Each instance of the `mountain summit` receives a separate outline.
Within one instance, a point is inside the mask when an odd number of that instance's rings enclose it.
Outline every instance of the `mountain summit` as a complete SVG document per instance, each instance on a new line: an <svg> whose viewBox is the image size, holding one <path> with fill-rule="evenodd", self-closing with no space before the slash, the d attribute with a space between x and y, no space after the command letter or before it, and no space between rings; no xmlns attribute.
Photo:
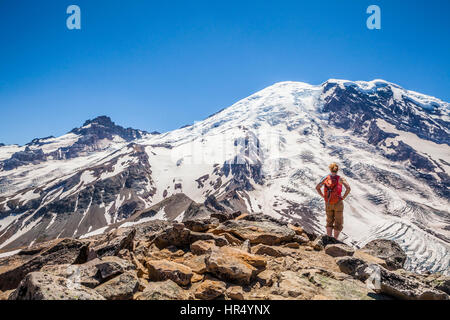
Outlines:
<svg viewBox="0 0 450 320"><path fill-rule="evenodd" d="M105 115L87 122L83 126L59 138L48 138L24 147L0 146L0 249L9 250L52 239L68 237L81 238L103 233L119 226L127 227L154 220L184 221L202 218L221 213L246 212L252 214L264 213L279 221L298 223L308 233L323 233L324 226L323 201L315 192L315 186L320 178L327 173L328 164L334 161L340 164L344 175L352 187L352 194L346 201L344 241L359 248L376 239L394 239L407 254L405 268L418 271L448 271L450 251L449 182L450 166L449 103L409 90L382 80L366 81L330 80L320 85L312 85L296 82L281 82L264 89L193 125L159 135L118 127Z"/></svg>
<svg viewBox="0 0 450 320"><path fill-rule="evenodd" d="M87 136L88 135L92 135L99 139L106 139L113 140L115 136L122 138L126 141L130 141L142 138L143 135L147 134L147 132L130 128L124 128L115 124L110 117L104 116L100 116L94 119L86 121L81 128L76 128L71 131L71 133Z"/></svg>

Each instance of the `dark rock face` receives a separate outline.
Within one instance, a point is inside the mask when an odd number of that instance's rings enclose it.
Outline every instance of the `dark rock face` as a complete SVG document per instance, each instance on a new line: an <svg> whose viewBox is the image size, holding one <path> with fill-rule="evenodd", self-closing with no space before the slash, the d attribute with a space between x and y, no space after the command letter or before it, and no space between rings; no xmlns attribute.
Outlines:
<svg viewBox="0 0 450 320"><path fill-rule="evenodd" d="M243 190L250 191L254 190L254 189L251 183L251 179L260 184L262 184L263 178L261 169L262 165L261 163L254 164L242 163L238 163L238 159L236 157L232 163L226 163L223 165L222 170L226 178L230 173L233 177L232 181L227 187L228 190Z"/></svg>
<svg viewBox="0 0 450 320"><path fill-rule="evenodd" d="M254 133L248 133L248 135L243 138L234 141L235 146L240 147L239 156L236 156L231 160L224 163L221 170L223 174L227 177L231 174L233 178L229 183L226 189L227 191L232 190L244 190L249 191L254 190L252 183L252 181L261 185L264 183L264 176L262 170L262 164L260 160L262 158L263 154L259 139Z"/></svg>
<svg viewBox="0 0 450 320"><path fill-rule="evenodd" d="M209 195L204 202L200 204L193 201L185 211L183 221L206 219L212 218L221 221L221 222L235 218L241 214L240 210L246 208L242 198L235 190L231 190L217 198L213 195Z"/></svg>
<svg viewBox="0 0 450 320"><path fill-rule="evenodd" d="M221 211L225 211L225 208L221 205L220 205L215 197L216 196L211 195L209 196L208 196L204 203L204 205L208 207L212 207L213 210Z"/></svg>
<svg viewBox="0 0 450 320"><path fill-rule="evenodd" d="M368 141L370 144L377 145L381 142L385 141L388 138L394 138L398 135L392 133L388 133L382 130L377 126L376 121L372 121L371 123L370 121L370 125L368 133Z"/></svg>
<svg viewBox="0 0 450 320"><path fill-rule="evenodd" d="M382 119L396 127L397 129L414 133L421 138L432 141L438 144L450 144L450 137L446 130L450 125L449 123L441 119L432 118L441 110L431 110L423 108L409 99L402 97L402 100L393 99L394 94L390 86L385 83L378 83L376 89L372 95L362 92L356 88L356 85L350 84L343 89L336 83L328 83L324 89L324 94L334 93L325 98L324 112L330 112L329 122L337 127L362 133L361 129L365 121L371 121L377 119ZM382 140L375 138L374 142Z"/></svg>
<svg viewBox="0 0 450 320"><path fill-rule="evenodd" d="M342 88L339 84L331 82L324 87L325 95L323 112L329 114L329 123L333 126L351 131L355 134L366 139L368 143L374 145L387 158L392 161L399 162L409 161L412 175L421 170L427 172L444 175L444 177L439 179L432 175L416 174L418 179L422 180L433 188L443 197L448 198L449 194L448 188L443 187L443 182L448 179L444 171L438 168L438 164L417 152L414 145L409 145L400 140L395 145L386 143L387 138L396 138L398 134L386 132L378 126L377 121L382 120L399 130L416 134L419 138L439 144L450 145L450 135L448 130L450 123L443 117L435 117L443 114L438 105L434 108L425 108L408 98L395 99L392 87L386 83L381 82L377 84L375 89L369 94L358 89L354 83L348 83Z"/></svg>
<svg viewBox="0 0 450 320"><path fill-rule="evenodd" d="M127 271L130 271L135 269L134 265L128 261L114 256L108 256L103 258L99 261L97 263L93 264L96 268L98 270L96 275L101 283L103 283Z"/></svg>
<svg viewBox="0 0 450 320"><path fill-rule="evenodd" d="M31 164L29 163L35 164L46 160L46 156L41 149L32 150L28 147L23 151L17 152L12 155L10 159L4 160L2 166L3 170L12 170L24 165Z"/></svg>
<svg viewBox="0 0 450 320"><path fill-rule="evenodd" d="M394 270L401 269L404 265L407 257L405 253L397 243L391 240L386 240L383 239L379 240L374 240L370 242L361 249L370 254L386 261L386 263L389 269Z"/></svg>
<svg viewBox="0 0 450 320"><path fill-rule="evenodd" d="M387 158L394 161L402 161L409 160L414 167L418 169L423 169L427 171L433 171L436 167L430 160L419 154L410 146L406 144L402 141L399 141L397 147L388 147L396 151L390 154L386 155Z"/></svg>

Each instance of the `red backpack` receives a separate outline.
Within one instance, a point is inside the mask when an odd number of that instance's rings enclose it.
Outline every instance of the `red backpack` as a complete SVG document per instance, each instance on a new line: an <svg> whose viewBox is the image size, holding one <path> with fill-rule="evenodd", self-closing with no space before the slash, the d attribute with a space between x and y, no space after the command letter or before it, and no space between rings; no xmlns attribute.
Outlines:
<svg viewBox="0 0 450 320"><path fill-rule="evenodd" d="M340 176L334 175L336 176L330 175L324 180L325 192L324 197L326 202L329 204L335 204L342 200L342 195L341 197L342 189L342 184L340 180Z"/></svg>

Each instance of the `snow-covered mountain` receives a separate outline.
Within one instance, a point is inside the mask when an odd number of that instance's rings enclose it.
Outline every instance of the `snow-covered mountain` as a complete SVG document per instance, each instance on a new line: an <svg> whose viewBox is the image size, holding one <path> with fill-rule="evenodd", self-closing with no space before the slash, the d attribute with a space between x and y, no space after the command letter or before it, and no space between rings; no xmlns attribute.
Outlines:
<svg viewBox="0 0 450 320"><path fill-rule="evenodd" d="M344 241L360 246L376 238L395 239L408 254L407 268L419 271L449 271L450 249L449 179L450 169L450 104L435 98L407 90L386 81L356 82L340 80L330 80L317 86L296 82L278 83L248 97L200 122L163 134L146 132L117 126L108 117L99 117L59 138L36 139L26 146L0 146L0 250L7 250L54 238L69 237L85 237L121 225L130 225L154 219L185 220L224 211L263 212L276 218L298 222L308 231L324 232L323 200L315 193L315 185L327 172L328 163L335 161L341 165L342 173L352 186L352 194L346 201Z"/></svg>

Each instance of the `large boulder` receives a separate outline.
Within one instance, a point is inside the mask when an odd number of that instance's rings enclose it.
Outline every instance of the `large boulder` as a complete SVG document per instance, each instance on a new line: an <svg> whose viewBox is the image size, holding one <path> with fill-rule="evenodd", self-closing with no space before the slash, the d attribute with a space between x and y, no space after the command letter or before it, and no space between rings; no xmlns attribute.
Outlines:
<svg viewBox="0 0 450 320"><path fill-rule="evenodd" d="M68 264L58 265L48 265L43 267L40 271L69 279L74 282L90 288L94 288L103 283L127 271L135 270L135 266L131 262L114 256L108 256L101 259L97 258L81 265L72 265Z"/></svg>
<svg viewBox="0 0 450 320"><path fill-rule="evenodd" d="M171 280L167 280L162 282L149 282L143 292L136 295L135 299L138 300L187 300L192 298L188 292L184 290L173 281Z"/></svg>
<svg viewBox="0 0 450 320"><path fill-rule="evenodd" d="M210 240L214 241L215 245L221 247L229 244L229 243L225 237L221 236L219 236L209 233L191 232L189 238L189 242L192 243L202 240L203 241L210 241Z"/></svg>
<svg viewBox="0 0 450 320"><path fill-rule="evenodd" d="M333 257L353 256L355 252L355 250L349 246L348 246L344 244L332 244L325 247L325 253Z"/></svg>
<svg viewBox="0 0 450 320"><path fill-rule="evenodd" d="M102 282L108 281L114 277L127 271L135 270L136 267L129 261L113 256L106 256L99 261L95 266L98 270L98 275Z"/></svg>
<svg viewBox="0 0 450 320"><path fill-rule="evenodd" d="M394 241L390 240L378 239L380 240L374 240L366 244L362 249L364 251L368 253L373 256L377 257L386 261L386 264L389 270L395 270L403 268L407 257L405 253L401 247Z"/></svg>
<svg viewBox="0 0 450 320"><path fill-rule="evenodd" d="M254 259L258 259L257 257L239 249L226 248L228 249L222 248L213 248L210 253L206 256L205 261L207 271L213 274L220 279L241 284L249 284L254 277L261 271L256 265L264 265L262 261L256 263L256 260L251 264Z"/></svg>
<svg viewBox="0 0 450 320"><path fill-rule="evenodd" d="M108 300L128 300L132 299L134 294L138 291L139 286L139 282L137 277L134 272L126 272L106 282L95 288L95 291L101 295Z"/></svg>
<svg viewBox="0 0 450 320"><path fill-rule="evenodd" d="M259 283L263 286L272 286L273 283L276 278L276 272L272 270L265 270L258 274L257 279Z"/></svg>
<svg viewBox="0 0 450 320"><path fill-rule="evenodd" d="M237 220L230 220L222 223L215 229L212 232L216 234L227 233L231 234L239 239L249 240L252 245L261 243L268 245L277 245L283 243L292 242L296 232L286 226L281 226L271 221L265 220L259 221Z"/></svg>
<svg viewBox="0 0 450 320"><path fill-rule="evenodd" d="M217 298L223 295L226 290L226 286L224 282L220 281L210 280L204 280L196 289L195 294L195 298L203 300L212 300Z"/></svg>
<svg viewBox="0 0 450 320"><path fill-rule="evenodd" d="M192 253L196 255L200 255L205 254L209 250L214 247L216 246L214 241L212 240L205 240L207 241L201 240L199 240L191 244L190 248Z"/></svg>
<svg viewBox="0 0 450 320"><path fill-rule="evenodd" d="M377 264L385 268L387 268L387 264L386 264L385 260L379 258L371 255L368 253L362 250L355 250L355 252L353 256L354 257L362 260L368 264Z"/></svg>
<svg viewBox="0 0 450 320"><path fill-rule="evenodd" d="M174 262L182 264L192 269L192 271L198 274L202 274L206 273L206 268L205 259L206 255L193 255L192 253L188 253L181 257L173 260Z"/></svg>
<svg viewBox="0 0 450 320"><path fill-rule="evenodd" d="M68 279L41 272L31 272L23 279L16 290L9 296L9 300L105 300L105 298L94 290L72 282Z"/></svg>
<svg viewBox="0 0 450 320"><path fill-rule="evenodd" d="M184 224L176 224L173 226L165 229L157 234L154 240L154 244L160 249L166 248L170 246L183 247L188 247L191 242L190 238L191 232L189 229L184 228Z"/></svg>
<svg viewBox="0 0 450 320"><path fill-rule="evenodd" d="M227 240L229 244L233 245L237 245L238 246L243 244L243 241L242 241L238 239L234 236L229 233L221 233L221 237L225 238Z"/></svg>
<svg viewBox="0 0 450 320"><path fill-rule="evenodd" d="M387 270L383 268L379 268L379 287L374 289L375 291L392 296L398 299L407 300L449 300L449 295L444 292L431 287L428 285L421 282L404 277L397 273Z"/></svg>
<svg viewBox="0 0 450 320"><path fill-rule="evenodd" d="M43 266L48 265L83 263L87 261L80 260L80 253L86 250L87 245L86 242L73 239L62 239L47 249L41 251L35 256L33 258L22 264L6 271L0 274L0 290L4 291L7 290L15 289L28 273L40 270Z"/></svg>
<svg viewBox="0 0 450 320"><path fill-rule="evenodd" d="M128 229L118 229L108 233L105 237L96 242L93 250L98 257L113 256L118 254L121 250L126 249L130 251L134 251L134 243L133 241L136 235L136 229L126 230Z"/></svg>
<svg viewBox="0 0 450 320"><path fill-rule="evenodd" d="M256 268L260 271L261 271L265 268L267 264L267 260L264 257L250 253L241 249L230 247L221 247L219 250L224 254L230 256L235 257L248 264Z"/></svg>
<svg viewBox="0 0 450 320"><path fill-rule="evenodd" d="M339 267L340 271L362 281L366 281L370 276L366 271L369 265L363 260L358 258L346 256L346 257L337 258L336 262Z"/></svg>
<svg viewBox="0 0 450 320"><path fill-rule="evenodd" d="M98 270L95 265L97 263L101 260L95 259L83 265L73 265L69 264L55 265L47 265L40 269L40 272L42 272L56 276L65 278L89 288L94 288L100 284L101 280L98 276Z"/></svg>
<svg viewBox="0 0 450 320"><path fill-rule="evenodd" d="M312 244L313 248L318 251L323 250L324 250L326 246L331 245L340 244L344 244L344 243L334 238L327 235L322 235L318 237L317 237Z"/></svg>
<svg viewBox="0 0 450 320"><path fill-rule="evenodd" d="M164 260L148 260L146 263L147 270L148 268L149 279L155 281L163 281L169 279L182 286L186 286L190 284L193 273L192 269L182 264L177 263L172 261Z"/></svg>
<svg viewBox="0 0 450 320"><path fill-rule="evenodd" d="M167 228L172 225L172 222L171 222L164 220L154 220L138 224L133 226L133 228L136 229L136 233L135 238L136 241L143 241L145 242L153 240L156 235L161 231Z"/></svg>

